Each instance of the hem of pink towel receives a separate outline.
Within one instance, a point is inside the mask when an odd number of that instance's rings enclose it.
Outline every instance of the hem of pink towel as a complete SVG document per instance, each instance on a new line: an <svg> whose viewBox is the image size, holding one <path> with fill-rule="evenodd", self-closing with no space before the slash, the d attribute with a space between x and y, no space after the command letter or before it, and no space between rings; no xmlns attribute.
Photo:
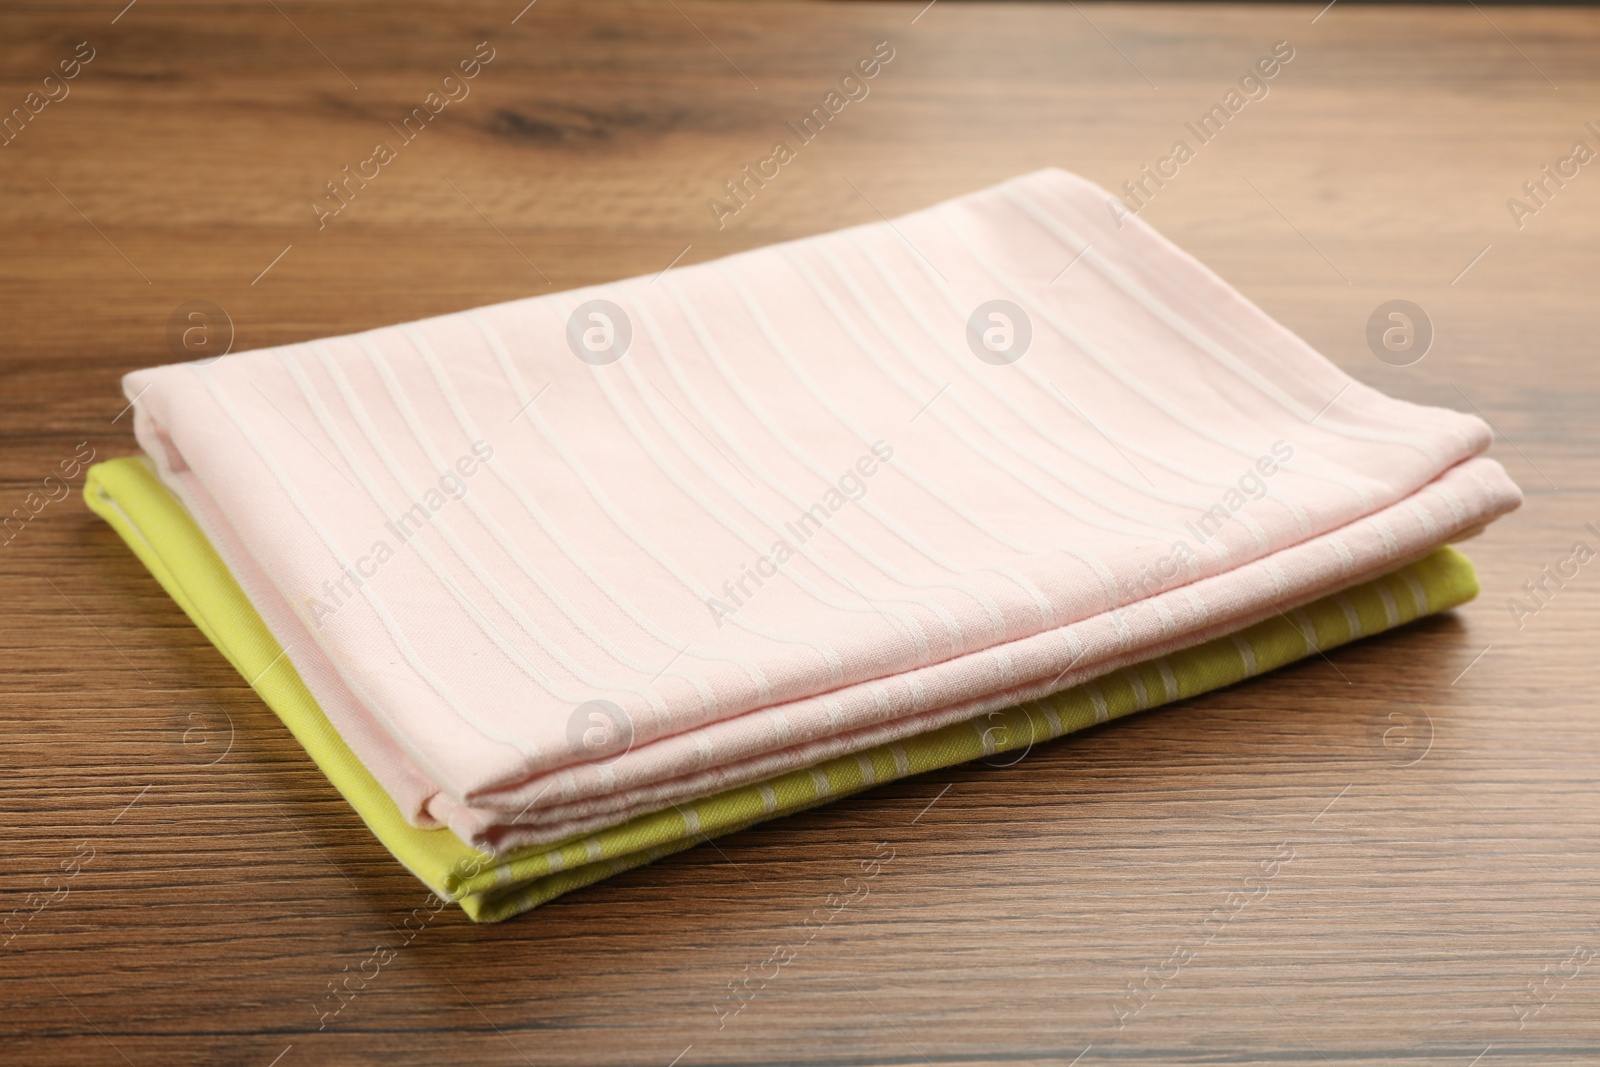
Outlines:
<svg viewBox="0 0 1600 1067"><path fill-rule="evenodd" d="M1260 585L1248 592L1237 611L1204 627L1175 634L1160 642L1129 648L1111 656L1072 667L1052 677L977 696L785 748L773 749L739 760L576 801L531 808L518 796L515 807L452 804L439 793L430 807L431 813L472 845L495 850L554 842L627 817L898 740L1090 682L1134 663L1150 661L1214 639L1405 566L1441 546L1477 535L1489 521L1517 507L1521 494L1495 461L1479 458L1463 463L1401 502L1342 529L1310 539L1239 569L1259 568L1275 586L1270 593ZM1342 555L1336 547L1362 523L1391 528L1395 549L1364 568L1333 573L1297 558L1315 554ZM1419 521L1416 537L1393 529L1400 513L1413 514L1427 502L1442 504L1452 494L1463 504L1459 523L1436 525L1431 532ZM552 774L532 779L517 792L547 790ZM1240 585L1238 571L1195 582ZM1298 573L1316 573L1322 580L1309 582L1277 581ZM1186 598L1191 590L1185 585L1160 595ZM1042 640L1046 633L1022 641ZM1467 487L1477 482L1478 494ZM507 832L514 821L518 832Z"/></svg>

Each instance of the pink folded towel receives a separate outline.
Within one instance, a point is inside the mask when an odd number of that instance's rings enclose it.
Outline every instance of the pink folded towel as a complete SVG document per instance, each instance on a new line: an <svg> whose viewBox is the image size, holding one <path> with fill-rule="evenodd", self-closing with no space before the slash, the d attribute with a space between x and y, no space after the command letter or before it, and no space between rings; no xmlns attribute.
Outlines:
<svg viewBox="0 0 1600 1067"><path fill-rule="evenodd" d="M1491 432L1475 417L1394 400L1354 381L1137 218L1109 211L1103 189L1050 169L904 217L645 277L342 337L129 374L139 441L215 545L336 728L412 820L493 848L563 838L619 819L1012 705L1232 631L1418 558L1518 505L1519 491L1484 451Z"/></svg>

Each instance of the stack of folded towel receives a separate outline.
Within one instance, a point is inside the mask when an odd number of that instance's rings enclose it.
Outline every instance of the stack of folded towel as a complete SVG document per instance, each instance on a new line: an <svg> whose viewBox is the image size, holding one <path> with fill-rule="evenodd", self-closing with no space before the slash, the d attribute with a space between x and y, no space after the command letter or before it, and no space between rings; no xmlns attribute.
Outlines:
<svg viewBox="0 0 1600 1067"><path fill-rule="evenodd" d="M436 891L488 922L703 839L900 777L1011 749L1223 685L1471 598L1472 567L1448 547L1519 504L1519 490L1484 452L1491 433L1478 418L1394 400L1354 381L1082 178L1046 170L904 217L641 278L342 337L132 373L125 382L143 455L94 467L86 496L265 699L393 853Z"/></svg>

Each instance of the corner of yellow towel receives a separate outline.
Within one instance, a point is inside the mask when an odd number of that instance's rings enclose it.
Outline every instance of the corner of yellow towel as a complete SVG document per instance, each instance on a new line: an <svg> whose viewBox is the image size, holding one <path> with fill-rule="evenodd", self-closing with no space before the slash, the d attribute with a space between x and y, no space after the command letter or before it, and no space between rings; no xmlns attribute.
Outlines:
<svg viewBox="0 0 1600 1067"><path fill-rule="evenodd" d="M410 825L392 800L336 732L198 525L140 456L105 461L89 468L84 487L86 505L113 527L172 598L280 718L326 776L397 859L438 895L449 900L467 891L461 882L498 862L466 845L447 830L426 830Z"/></svg>

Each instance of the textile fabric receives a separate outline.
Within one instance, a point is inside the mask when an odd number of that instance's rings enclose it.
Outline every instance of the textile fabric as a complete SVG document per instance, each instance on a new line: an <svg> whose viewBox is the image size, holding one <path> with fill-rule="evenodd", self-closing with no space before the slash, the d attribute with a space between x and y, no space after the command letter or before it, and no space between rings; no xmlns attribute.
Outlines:
<svg viewBox="0 0 1600 1067"><path fill-rule="evenodd" d="M1520 493L1484 451L1491 431L1476 417L1391 399L1350 378L1141 221L1108 210L1105 191L1061 171L1042 171L906 216L640 278L336 338L137 372L125 379L140 443L221 557L327 719L411 822L499 852L562 840L675 804L892 745L1206 643L1422 558L1516 506Z"/></svg>

